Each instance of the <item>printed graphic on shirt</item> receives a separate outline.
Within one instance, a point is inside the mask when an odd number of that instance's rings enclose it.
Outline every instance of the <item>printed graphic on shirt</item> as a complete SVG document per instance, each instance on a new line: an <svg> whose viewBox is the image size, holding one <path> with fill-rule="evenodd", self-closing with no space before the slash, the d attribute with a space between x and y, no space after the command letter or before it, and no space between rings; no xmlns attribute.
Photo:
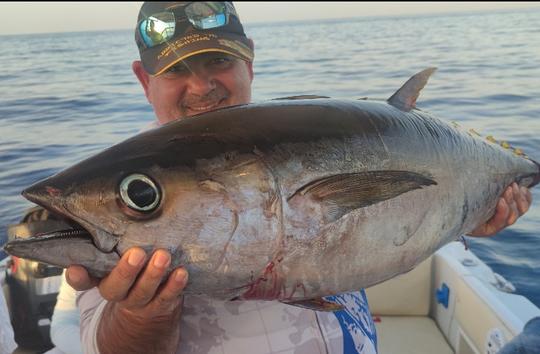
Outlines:
<svg viewBox="0 0 540 354"><path fill-rule="evenodd" d="M376 330L369 309L364 289L359 292L346 293L338 295L325 297L326 300L340 304L344 306L344 310L333 312L338 320L343 333L343 353L350 354L376 354L377 343Z"/></svg>

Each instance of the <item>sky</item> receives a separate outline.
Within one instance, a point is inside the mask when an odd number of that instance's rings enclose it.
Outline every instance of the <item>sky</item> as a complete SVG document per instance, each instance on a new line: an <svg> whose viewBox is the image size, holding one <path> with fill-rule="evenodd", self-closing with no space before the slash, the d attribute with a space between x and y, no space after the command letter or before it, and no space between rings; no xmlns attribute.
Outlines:
<svg viewBox="0 0 540 354"><path fill-rule="evenodd" d="M235 2L237 11L244 23L276 22L281 21L327 19L378 16L401 16L427 14L500 11L529 8L540 10L540 3L528 2L300 2ZM141 2L0 2L0 12L2 16L0 23L0 35L13 34L89 31L102 30L133 29Z"/></svg>

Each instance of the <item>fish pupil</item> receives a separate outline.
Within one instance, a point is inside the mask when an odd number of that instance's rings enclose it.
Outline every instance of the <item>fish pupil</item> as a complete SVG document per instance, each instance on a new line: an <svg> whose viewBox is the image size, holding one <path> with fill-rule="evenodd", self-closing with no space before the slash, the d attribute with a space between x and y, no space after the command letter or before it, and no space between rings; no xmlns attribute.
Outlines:
<svg viewBox="0 0 540 354"><path fill-rule="evenodd" d="M127 191L129 197L134 204L140 208L144 208L154 203L157 197L157 192L152 186L147 183L143 181L137 180L133 180L129 185Z"/></svg>

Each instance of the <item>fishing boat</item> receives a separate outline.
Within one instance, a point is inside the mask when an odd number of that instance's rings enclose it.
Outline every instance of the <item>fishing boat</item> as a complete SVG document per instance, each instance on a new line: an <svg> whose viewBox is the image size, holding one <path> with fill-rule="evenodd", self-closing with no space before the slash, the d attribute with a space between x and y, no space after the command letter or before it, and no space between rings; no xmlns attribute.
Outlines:
<svg viewBox="0 0 540 354"><path fill-rule="evenodd" d="M409 272L372 287L366 290L377 331L379 354L452 354L495 354L507 343L522 332L525 325L530 319L540 316L540 309L523 296L515 294L515 288L511 283L495 272L461 243L455 242L447 245ZM0 260L0 280L8 305L18 347L15 353L42 353L53 347L49 335L52 314L62 279L62 269L42 263L11 257Z"/></svg>
<svg viewBox="0 0 540 354"><path fill-rule="evenodd" d="M530 319L540 316L540 309L525 297L514 293L516 288L503 277L495 272L461 243L453 242L440 249L433 255L409 272L372 287L366 290L377 329L379 353L424 354L432 353L443 354L496 354L507 343L522 332L525 325Z"/></svg>

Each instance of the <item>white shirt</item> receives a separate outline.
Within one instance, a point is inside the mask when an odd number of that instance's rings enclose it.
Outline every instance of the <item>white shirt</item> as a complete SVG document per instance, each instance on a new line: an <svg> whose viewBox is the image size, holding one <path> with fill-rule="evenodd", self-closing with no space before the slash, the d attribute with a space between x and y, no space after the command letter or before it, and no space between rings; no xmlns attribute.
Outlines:
<svg viewBox="0 0 540 354"><path fill-rule="evenodd" d="M50 335L52 343L62 352L68 354L83 354L80 343L79 311L76 305L76 292L65 280L65 269L62 275L63 280L60 287L51 321Z"/></svg>
<svg viewBox="0 0 540 354"><path fill-rule="evenodd" d="M320 312L285 304L275 301L218 301L201 296L185 296L180 328L180 342L177 353L224 354L250 353L254 354L289 353L304 354L327 353L351 354L355 353L376 354L376 338L375 327L369 312L364 291L360 291L324 298L344 306L344 310L333 312ZM95 288L88 291L79 293L77 300L81 315L81 335L84 353L99 353L96 338L98 324L107 301L101 297L98 290Z"/></svg>

